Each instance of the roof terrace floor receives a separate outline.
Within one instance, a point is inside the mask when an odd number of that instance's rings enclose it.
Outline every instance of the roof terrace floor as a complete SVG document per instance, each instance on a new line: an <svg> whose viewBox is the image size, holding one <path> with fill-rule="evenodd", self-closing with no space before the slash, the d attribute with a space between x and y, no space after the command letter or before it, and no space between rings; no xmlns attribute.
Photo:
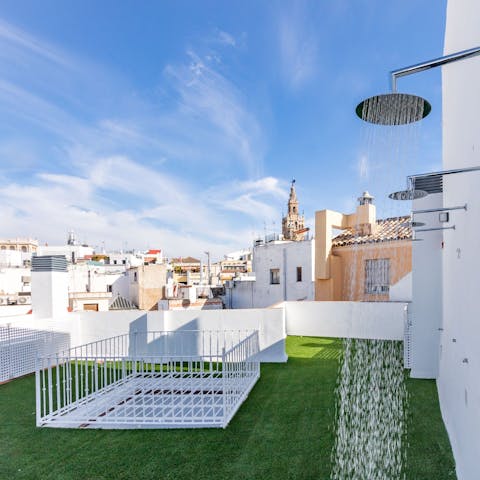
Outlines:
<svg viewBox="0 0 480 480"><path fill-rule="evenodd" d="M312 337L288 337L287 342L288 364L262 364L260 379L226 430L80 430L35 428L35 377L31 375L0 386L0 478L21 479L128 479L132 478L143 479L330 479L331 453L333 443L334 393L342 344L340 340ZM448 439L440 414L435 381L409 379L407 383L410 396L407 479L455 479L454 463Z"/></svg>

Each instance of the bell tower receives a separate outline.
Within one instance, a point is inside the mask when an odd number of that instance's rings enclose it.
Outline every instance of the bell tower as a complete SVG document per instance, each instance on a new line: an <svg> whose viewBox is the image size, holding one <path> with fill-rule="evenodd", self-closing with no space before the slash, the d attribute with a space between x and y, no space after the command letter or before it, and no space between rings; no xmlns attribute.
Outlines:
<svg viewBox="0 0 480 480"><path fill-rule="evenodd" d="M291 184L287 215L282 220L282 231L284 239L287 240L299 241L303 239L305 233L304 231L300 233L300 231L304 230L304 216L299 214L298 203L295 188L295 179L293 179Z"/></svg>

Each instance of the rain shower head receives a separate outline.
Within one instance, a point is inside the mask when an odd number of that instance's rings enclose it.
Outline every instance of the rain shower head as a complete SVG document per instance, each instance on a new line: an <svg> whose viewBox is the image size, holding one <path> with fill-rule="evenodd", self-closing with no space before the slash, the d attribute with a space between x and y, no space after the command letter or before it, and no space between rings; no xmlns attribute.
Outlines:
<svg viewBox="0 0 480 480"><path fill-rule="evenodd" d="M374 96L363 101L356 108L357 115L363 120L372 123L382 125L402 125L415 122L421 120L429 114L431 110L430 104L422 98L414 95L402 93L397 93L397 78L426 70L453 62L469 58L480 55L480 47L475 47L421 63L397 70L391 72L391 87L392 93Z"/></svg>
<svg viewBox="0 0 480 480"><path fill-rule="evenodd" d="M413 95L404 93L390 93L374 96L363 101L356 107L356 114L363 120L371 123L383 125L402 125L415 122L421 120L429 114L431 110L431 105L424 98Z"/></svg>

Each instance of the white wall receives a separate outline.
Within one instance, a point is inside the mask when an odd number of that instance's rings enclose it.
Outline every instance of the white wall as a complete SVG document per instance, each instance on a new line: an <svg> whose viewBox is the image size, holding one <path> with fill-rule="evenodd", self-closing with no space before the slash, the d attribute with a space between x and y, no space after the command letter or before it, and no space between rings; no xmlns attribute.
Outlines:
<svg viewBox="0 0 480 480"><path fill-rule="evenodd" d="M24 284L22 281L22 277L30 277L31 273L30 268L10 267L0 267L0 295L7 294L15 294L19 292L30 292L30 284Z"/></svg>
<svg viewBox="0 0 480 480"><path fill-rule="evenodd" d="M32 284L32 292L31 297L33 316L36 318L56 318L63 317L68 311L68 272L35 272L34 270L31 274Z"/></svg>
<svg viewBox="0 0 480 480"><path fill-rule="evenodd" d="M270 308L268 309L230 310L172 311L165 311L165 325L167 330L187 329L230 330L259 330L260 352L260 361L265 362L285 362L288 358L285 351L285 320L283 308ZM151 312L153 318L159 312Z"/></svg>
<svg viewBox="0 0 480 480"><path fill-rule="evenodd" d="M225 289L226 293L224 301L226 308L237 309L254 308L255 302L254 294L255 290L256 281L254 280L238 280L233 282L233 287Z"/></svg>
<svg viewBox="0 0 480 480"><path fill-rule="evenodd" d="M144 255L139 253L138 254L124 253L107 253L111 265L124 265L128 267L133 267L140 266L144 264Z"/></svg>
<svg viewBox="0 0 480 480"><path fill-rule="evenodd" d="M109 284L113 286L119 279L124 278L126 269L124 265L113 266L100 266L89 264L74 264L69 266L69 292L107 292Z"/></svg>
<svg viewBox="0 0 480 480"><path fill-rule="evenodd" d="M409 272L396 283L390 286L389 291L389 301L394 302L411 302L412 298L412 272Z"/></svg>
<svg viewBox="0 0 480 480"><path fill-rule="evenodd" d="M21 267L24 265L24 261L31 260L32 252L24 252L16 250L0 250L0 266L15 267Z"/></svg>
<svg viewBox="0 0 480 480"><path fill-rule="evenodd" d="M416 378L437 378L438 374L439 339L442 320L442 260L443 250L442 246L443 236L442 231L431 231L427 232L417 232L416 237L422 240L412 242L412 303L410 307L412 324L411 333L411 355L412 364L411 377ZM413 202L413 210L420 210L440 208L443 206L443 197L441 193L429 195ZM416 214L414 220L426 225L415 230L447 226L451 224L443 224L439 222L439 212Z"/></svg>
<svg viewBox="0 0 480 480"><path fill-rule="evenodd" d="M65 256L68 262L72 262L72 253L75 259L83 258L87 255L91 255L94 253L94 249L91 247L85 247L81 245L74 245L52 246L47 246L39 245L37 251L37 256L61 255Z"/></svg>
<svg viewBox="0 0 480 480"><path fill-rule="evenodd" d="M0 306L0 317L9 317L22 316L27 314L31 309L31 305L10 305L6 306ZM5 319L8 320L8 318Z"/></svg>
<svg viewBox="0 0 480 480"><path fill-rule="evenodd" d="M443 327L439 371L438 384L441 408L456 460L458 478L462 480L475 480L479 478L480 438L480 346L480 324L478 310L478 301L480 289L480 227L480 172L445 176L444 181L444 202L447 206L468 204L468 211L457 211L450 214L457 230L445 232L444 238L445 244L443 256ZM479 88L480 70L480 58L476 57L443 67L443 163L445 169L480 165L480 92ZM480 2L476 0L448 1L445 43L445 55L480 45Z"/></svg>
<svg viewBox="0 0 480 480"><path fill-rule="evenodd" d="M314 245L313 240L299 242L273 242L255 247L253 254L253 268L256 279L253 286L253 308L259 308L267 307L283 301L314 300ZM232 289L232 305L238 305L244 307L249 307L249 287L240 286L238 290ZM280 269L280 284L270 284L270 269ZM297 282L297 267L302 267L302 280Z"/></svg>
<svg viewBox="0 0 480 480"><path fill-rule="evenodd" d="M287 335L318 336L348 338L366 338L392 340L403 340L406 317L406 304L402 303L382 302L354 302L321 301L317 302L285 302L285 312Z"/></svg>
<svg viewBox="0 0 480 480"><path fill-rule="evenodd" d="M22 317L0 317L0 324L10 323L14 326L21 326L43 330L54 330L69 333L71 347L131 332L173 330L181 329L230 330L259 330L260 350L260 362L285 362L288 358L285 351L285 324L283 307L270 309L225 310L181 311L141 311L135 310L127 311L91 312L85 311L68 313L54 320L34 318L30 315Z"/></svg>

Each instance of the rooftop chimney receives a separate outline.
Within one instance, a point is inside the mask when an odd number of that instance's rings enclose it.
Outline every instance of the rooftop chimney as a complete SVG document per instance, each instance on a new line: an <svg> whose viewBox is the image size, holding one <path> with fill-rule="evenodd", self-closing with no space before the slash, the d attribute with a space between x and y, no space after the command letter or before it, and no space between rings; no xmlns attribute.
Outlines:
<svg viewBox="0 0 480 480"><path fill-rule="evenodd" d="M374 198L367 190L358 198L359 204L357 207L356 214L356 229L360 235L366 235L374 233L376 226L376 208L373 202Z"/></svg>

